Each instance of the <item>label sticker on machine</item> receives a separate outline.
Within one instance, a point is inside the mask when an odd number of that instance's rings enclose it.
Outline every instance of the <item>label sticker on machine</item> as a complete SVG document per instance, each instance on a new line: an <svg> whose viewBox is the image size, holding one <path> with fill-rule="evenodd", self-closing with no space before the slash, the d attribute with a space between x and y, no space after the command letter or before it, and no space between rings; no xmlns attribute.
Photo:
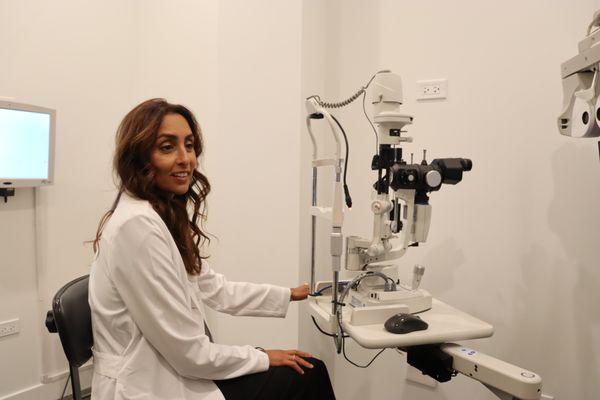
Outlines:
<svg viewBox="0 0 600 400"><path fill-rule="evenodd" d="M461 352L465 352L469 355L473 355L477 352L471 349L466 348L462 347L464 348L461 348Z"/></svg>

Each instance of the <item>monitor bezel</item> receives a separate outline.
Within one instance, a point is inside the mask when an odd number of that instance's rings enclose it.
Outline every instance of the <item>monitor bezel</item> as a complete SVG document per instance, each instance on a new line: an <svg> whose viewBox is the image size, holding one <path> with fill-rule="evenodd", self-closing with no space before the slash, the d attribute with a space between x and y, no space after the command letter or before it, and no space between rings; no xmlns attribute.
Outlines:
<svg viewBox="0 0 600 400"><path fill-rule="evenodd" d="M4 177L0 176L0 188L12 188L35 187L51 185L54 183L54 167L55 143L56 111L53 109L27 104L10 101L0 101L0 109L5 109L41 113L50 115L50 123L48 165L48 179L23 179Z"/></svg>

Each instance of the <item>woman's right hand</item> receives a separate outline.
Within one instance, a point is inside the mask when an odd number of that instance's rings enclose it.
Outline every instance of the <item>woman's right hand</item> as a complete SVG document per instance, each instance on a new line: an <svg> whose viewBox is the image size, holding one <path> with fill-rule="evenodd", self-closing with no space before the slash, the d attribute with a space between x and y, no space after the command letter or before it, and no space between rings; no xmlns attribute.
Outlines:
<svg viewBox="0 0 600 400"><path fill-rule="evenodd" d="M269 366L288 366L294 369L300 374L305 374L301 367L302 366L309 368L313 368L313 365L308 362L303 358L313 357L308 353L297 350L265 350L265 351L269 358Z"/></svg>

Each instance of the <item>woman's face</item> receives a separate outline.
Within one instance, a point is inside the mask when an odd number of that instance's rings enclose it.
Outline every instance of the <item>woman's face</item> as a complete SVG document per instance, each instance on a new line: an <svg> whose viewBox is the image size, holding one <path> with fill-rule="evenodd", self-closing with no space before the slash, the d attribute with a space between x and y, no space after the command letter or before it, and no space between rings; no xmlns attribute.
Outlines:
<svg viewBox="0 0 600 400"><path fill-rule="evenodd" d="M155 182L157 187L162 190L174 194L181 195L187 193L191 183L192 178L192 174L196 167L197 163L194 147L194 137L190 127L185 118L179 114L174 113L165 115L159 128L156 142L150 156L150 161L155 173Z"/></svg>

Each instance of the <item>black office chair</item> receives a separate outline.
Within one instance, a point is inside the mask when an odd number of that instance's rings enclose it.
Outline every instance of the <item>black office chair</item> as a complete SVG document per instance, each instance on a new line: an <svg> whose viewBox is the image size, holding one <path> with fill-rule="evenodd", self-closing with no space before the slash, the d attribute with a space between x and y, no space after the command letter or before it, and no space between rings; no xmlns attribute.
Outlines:
<svg viewBox="0 0 600 400"><path fill-rule="evenodd" d="M92 357L92 350L93 340L90 308L88 302L88 291L89 275L85 275L66 284L57 292L52 301L52 310L48 311L45 324L48 330L53 333L58 332L64 352L69 364L71 383L74 400L82 400L82 398L78 368Z"/></svg>

